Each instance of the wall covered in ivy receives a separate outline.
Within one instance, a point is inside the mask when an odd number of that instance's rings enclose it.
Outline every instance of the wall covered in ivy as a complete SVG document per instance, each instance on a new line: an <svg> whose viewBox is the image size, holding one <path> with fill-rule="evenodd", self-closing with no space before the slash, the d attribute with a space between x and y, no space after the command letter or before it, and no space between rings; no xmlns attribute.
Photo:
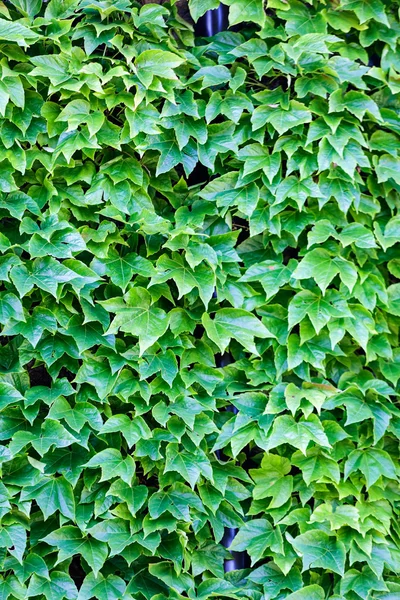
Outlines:
<svg viewBox="0 0 400 600"><path fill-rule="evenodd" d="M0 4L0 551L0 600L209 600L395 600L400 598L399 458L400 410L398 402L400 299L400 104L399 3L391 0L222 0L229 8L229 29L210 38L198 37L175 3L142 5L130 0L14 0ZM193 23L220 3L216 0L188 0ZM243 568L225 572L232 551L240 554ZM234 530L230 548L226 542L226 530Z"/></svg>

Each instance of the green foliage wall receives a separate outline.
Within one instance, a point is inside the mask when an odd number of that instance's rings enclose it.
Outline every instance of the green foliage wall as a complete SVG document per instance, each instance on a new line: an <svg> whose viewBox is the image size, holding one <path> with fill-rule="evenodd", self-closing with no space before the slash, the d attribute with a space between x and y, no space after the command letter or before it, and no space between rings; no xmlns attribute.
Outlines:
<svg viewBox="0 0 400 600"><path fill-rule="evenodd" d="M129 0L16 0L0 5L0 324L0 426L2 478L0 485L0 599L141 600L229 598L259 600L395 600L400 598L399 458L400 412L398 407L400 284L400 159L400 71L398 2L374 0L325 1L267 0L228 0L231 30L208 40L194 39L192 28L171 4L142 6ZM230 555L221 543L225 526L239 529L231 549L249 553L252 567L224 575L224 560ZM215 0L189 0L194 20L219 3Z"/></svg>

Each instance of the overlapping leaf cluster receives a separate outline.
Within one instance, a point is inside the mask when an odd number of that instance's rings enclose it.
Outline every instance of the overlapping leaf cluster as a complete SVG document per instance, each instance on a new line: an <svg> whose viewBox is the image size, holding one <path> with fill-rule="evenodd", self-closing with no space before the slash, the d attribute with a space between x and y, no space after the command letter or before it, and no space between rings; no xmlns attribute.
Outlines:
<svg viewBox="0 0 400 600"><path fill-rule="evenodd" d="M399 462L400 415L396 391L400 376L399 323L400 310L399 197L400 71L398 2L375 0L307 1L289 0L227 0L231 29L208 40L194 38L192 27L180 17L174 4L143 5L125 0L16 0L0 5L0 323L0 459L2 463L0 549L1 599L140 600L231 598L309 600L395 599L400 597ZM221 543L225 526L239 529L230 549L249 553L252 568L223 575L228 552ZM215 0L189 0L193 19L219 4Z"/></svg>

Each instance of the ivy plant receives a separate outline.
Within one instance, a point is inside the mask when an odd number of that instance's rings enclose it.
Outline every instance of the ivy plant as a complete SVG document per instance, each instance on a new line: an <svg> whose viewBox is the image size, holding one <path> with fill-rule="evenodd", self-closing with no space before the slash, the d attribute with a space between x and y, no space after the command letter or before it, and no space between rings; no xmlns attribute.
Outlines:
<svg viewBox="0 0 400 600"><path fill-rule="evenodd" d="M182 17L175 2L142 5L134 0L13 0L0 3L0 442L0 599L5 600L185 600L231 599L272 600L394 600L400 598L399 458L400 300L400 113L399 2L392 0L222 0L229 8L229 29L210 38L195 38L193 22L218 5L217 0L188 0L192 23ZM224 565L233 552L244 552L249 566L225 573ZM229 548L223 543L225 528L237 530Z"/></svg>

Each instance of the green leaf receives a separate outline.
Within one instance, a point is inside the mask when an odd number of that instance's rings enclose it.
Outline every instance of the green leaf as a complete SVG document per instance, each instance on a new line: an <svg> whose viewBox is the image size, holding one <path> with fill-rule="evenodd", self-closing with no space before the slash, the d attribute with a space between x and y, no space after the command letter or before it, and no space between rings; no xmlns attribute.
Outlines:
<svg viewBox="0 0 400 600"><path fill-rule="evenodd" d="M293 480L292 476L288 475L291 469L290 461L286 458L271 454L265 454L262 460L260 469L254 469L250 470L250 474L255 483L253 495L256 500L272 497L271 501L268 508L278 508L287 502L291 496L293 488Z"/></svg>
<svg viewBox="0 0 400 600"><path fill-rule="evenodd" d="M189 0L189 9L192 17L195 22L209 10L212 10L218 8L219 4L218 0Z"/></svg>
<svg viewBox="0 0 400 600"><path fill-rule="evenodd" d="M13 523L5 527L0 528L0 548L6 548L10 554L16 558L21 565L27 542L27 534L25 529L21 524Z"/></svg>
<svg viewBox="0 0 400 600"><path fill-rule="evenodd" d="M322 587L318 585L314 584L305 587L287 596L285 600L323 600L325 597L325 593Z"/></svg>
<svg viewBox="0 0 400 600"><path fill-rule="evenodd" d="M32 57L31 62L36 66L31 73L34 76L39 76L49 78L52 84L57 85L61 84L69 79L68 68L68 61L66 57L61 54L53 56L44 55Z"/></svg>
<svg viewBox="0 0 400 600"><path fill-rule="evenodd" d="M139 338L140 354L143 354L147 348L151 346L164 334L168 327L169 317L164 310L152 306L150 293L146 290L142 288L137 289L133 288L127 295L127 305L117 301L114 311L113 304L102 303L106 309L110 308L116 315L109 329L106 333L111 334L115 333L119 330L127 333L131 333Z"/></svg>
<svg viewBox="0 0 400 600"><path fill-rule="evenodd" d="M39 40L40 36L29 28L17 21L10 22L10 21L0 18L0 39L12 42L16 42L20 46L27 46Z"/></svg>
<svg viewBox="0 0 400 600"><path fill-rule="evenodd" d="M343 543L334 539L321 530L310 530L292 540L292 544L297 553L301 556L303 564L303 571L312 568L321 568L328 569L340 575L344 575L344 567L346 556L346 551Z"/></svg>
<svg viewBox="0 0 400 600"><path fill-rule="evenodd" d="M28 591L28 595L33 596L44 594L45 598L51 600L58 598L61 600L66 597L69 600L77 597L77 589L73 580L67 573L55 570L50 574L50 581L47 581L40 576L34 573L29 583Z"/></svg>
<svg viewBox="0 0 400 600"><path fill-rule="evenodd" d="M261 26L264 24L265 16L262 0L224 0L224 3L230 7L229 14L229 22L230 26L235 25L238 23L249 21L254 22Z"/></svg>
<svg viewBox="0 0 400 600"><path fill-rule="evenodd" d="M272 183L272 181L279 170L281 161L278 153L269 154L268 149L260 144L249 144L239 150L238 155L239 158L244 161L243 174L245 175L262 170L267 177L270 183Z"/></svg>
<svg viewBox="0 0 400 600"><path fill-rule="evenodd" d="M301 450L304 455L311 440L317 444L323 447L329 448L330 444L323 428L318 418L314 415L310 415L307 420L296 422L292 416L286 415L276 418L270 435L268 441L268 449L272 449L281 445L287 443Z"/></svg>
<svg viewBox="0 0 400 600"><path fill-rule="evenodd" d="M272 560L252 571L252 572L249 576L249 580L262 585L265 593L274 596L284 589L297 590L302 587L302 578L299 570L295 567L289 571L289 573L284 574L279 567L276 566Z"/></svg>
<svg viewBox="0 0 400 600"><path fill-rule="evenodd" d="M11 384L6 382L0 382L0 408L1 410L11 404L17 403L24 399L23 395Z"/></svg>
<svg viewBox="0 0 400 600"><path fill-rule="evenodd" d="M200 512L205 512L200 500L197 495L192 492L189 488L182 484L176 483L173 487L167 491L159 491L153 494L149 500L149 512L152 519L157 519L168 510L177 520L190 521L190 514L189 509L194 508Z"/></svg>
<svg viewBox="0 0 400 600"><path fill-rule="evenodd" d="M253 519L242 526L229 547L230 550L239 551L247 550L253 564L263 557L267 548L271 548L274 552L282 553L282 541L278 529L274 529L272 525L265 519Z"/></svg>
<svg viewBox="0 0 400 600"><path fill-rule="evenodd" d="M35 574L48 580L50 579L48 569L46 564L42 557L34 553L30 553L25 556L22 564L19 564L17 560L13 563L13 569L19 581L23 583L33 574Z"/></svg>
<svg viewBox="0 0 400 600"><path fill-rule="evenodd" d="M133 517L145 503L148 495L148 490L146 486L142 485L132 485L130 481L128 482L121 479L113 482L107 494L108 495L116 496L126 503L129 510Z"/></svg>
<svg viewBox="0 0 400 600"><path fill-rule="evenodd" d="M255 131L267 123L270 123L278 132L281 135L290 129L302 124L309 123L312 117L310 112L305 105L295 100L291 100L287 109L265 105L258 108L253 114L251 120Z"/></svg>
<svg viewBox="0 0 400 600"><path fill-rule="evenodd" d="M378 182L383 182L387 181L392 178L398 185L400 183L399 166L399 159L388 154L383 154L379 159L376 166L376 171L378 178Z"/></svg>
<svg viewBox="0 0 400 600"><path fill-rule="evenodd" d="M137 416L131 419L126 415L121 414L119 415L115 415L109 418L104 424L100 430L99 434L103 434L117 432L121 432L130 447L134 445L139 439L147 439L151 437L151 432L145 421L141 416Z"/></svg>
<svg viewBox="0 0 400 600"><path fill-rule="evenodd" d="M70 445L78 440L63 427L58 421L47 418L42 427L40 436L32 440L32 445L38 453L42 456L51 448L54 446L57 448L66 447Z"/></svg>
<svg viewBox="0 0 400 600"><path fill-rule="evenodd" d="M74 520L75 516L75 501L71 485L62 477L46 478L42 480L37 484L33 486L26 486L22 492L21 497L21 501L35 500L43 514L45 520L57 511L69 519Z"/></svg>
<svg viewBox="0 0 400 600"><path fill-rule="evenodd" d="M317 336L323 327L333 318L340 318L350 316L351 314L345 304L334 300L331 304L328 300L328 296L324 297L307 290L303 290L295 295L292 301L290 302L288 315L289 319L289 328L303 321L308 316L314 328Z"/></svg>
<svg viewBox="0 0 400 600"><path fill-rule="evenodd" d="M366 600L372 590L384 592L388 590L386 584L375 575L367 565L361 572L355 569L351 569L346 572L341 582L341 593L345 594L350 591L354 591L362 598Z"/></svg>
<svg viewBox="0 0 400 600"><path fill-rule="evenodd" d="M96 577L103 565L107 557L108 553L107 545L104 543L89 537L84 537L77 527L71 526L65 526L58 529L54 530L41 540L45 542L50 546L54 546L59 550L58 559L59 563L75 555L81 555L93 570L95 577Z"/></svg>
<svg viewBox="0 0 400 600"><path fill-rule="evenodd" d="M128 600L241 599L264 600L382 600L400 597L397 507L399 469L400 289L399 143L400 21L397 3L363 0L301 2L297 0L142 0L0 0L0 472L0 600ZM236 568L247 551L253 563L244 570ZM202 35L212 20L218 23L217 34Z"/></svg>
<svg viewBox="0 0 400 600"><path fill-rule="evenodd" d="M336 461L318 448L310 448L305 455L299 452L293 453L292 458L293 463L301 470L303 479L308 487L312 481L318 481L326 477L331 481L339 484L340 478L340 470Z"/></svg>
<svg viewBox="0 0 400 600"><path fill-rule="evenodd" d="M319 505L314 511L309 522L323 523L327 521L330 523L330 527L332 531L348 526L358 530L360 526L359 521L359 512L356 507L343 505L344 506L334 506L328 503Z"/></svg>
<svg viewBox="0 0 400 600"><path fill-rule="evenodd" d="M131 253L124 256L116 255L102 261L102 264L106 266L106 273L114 284L120 287L125 292L126 289L133 276L139 274L146 277L154 275L155 271L153 264L145 258L133 253Z"/></svg>
<svg viewBox="0 0 400 600"><path fill-rule="evenodd" d="M129 454L126 458L123 458L120 452L113 448L109 448L99 452L88 461L84 466L93 468L94 467L101 467L102 474L101 481L105 481L117 477L121 477L121 479L129 485L132 481L135 471L135 462Z"/></svg>
<svg viewBox="0 0 400 600"><path fill-rule="evenodd" d="M367 448L363 450L355 450L350 453L345 465L345 480L352 473L358 470L363 474L366 480L367 488L371 487L381 476L397 480L397 476L395 467L388 453L377 448Z"/></svg>
<svg viewBox="0 0 400 600"><path fill-rule="evenodd" d="M176 574L172 563L164 561L149 566L149 570L150 574L159 579L169 588L171 588L179 593L186 592L193 586L192 579L188 574L184 573L180 575Z"/></svg>
<svg viewBox="0 0 400 600"><path fill-rule="evenodd" d="M72 337L78 347L80 353L82 353L90 348L98 345L113 348L115 347L115 337L112 335L105 335L102 328L99 323L91 322L87 323L83 323L80 317L76 315L70 319L65 330L65 334Z"/></svg>
<svg viewBox="0 0 400 600"><path fill-rule="evenodd" d="M234 338L249 351L255 354L259 354L254 342L254 337L264 338L273 337L264 325L253 315L246 311L238 309L221 309L215 314L215 318L212 320L207 313L203 314L202 321L206 331L211 340L216 343L222 353L226 350L231 339Z"/></svg>
<svg viewBox="0 0 400 600"><path fill-rule="evenodd" d="M63 265L51 257L39 258L34 261L30 270L24 265L19 265L12 267L10 274L11 278L21 297L25 296L29 292L36 286L41 289L48 292L56 297L59 284L64 284L72 280L77 277L76 273Z"/></svg>
<svg viewBox="0 0 400 600"><path fill-rule="evenodd" d="M96 578L93 573L89 573L86 577L80 589L79 588L78 600L90 600L90 598L95 597L101 600L119 600L125 594L126 585L123 579L115 575L110 575L106 578L100 573Z"/></svg>
<svg viewBox="0 0 400 600"><path fill-rule="evenodd" d="M174 471L180 474L191 486L193 488L198 481L201 475L207 479L213 481L213 475L212 468L208 459L203 452L199 449L191 453L179 450L178 444L172 443L168 443L166 450L166 460L164 472Z"/></svg>
<svg viewBox="0 0 400 600"><path fill-rule="evenodd" d="M164 254L157 262L157 269L162 271L151 278L150 285L157 283L164 282L170 279L174 279L179 291L179 298L189 293L192 289L196 287L203 302L206 308L212 296L214 288L215 280L212 269L204 264L199 265L192 269L186 264L181 256L176 253L171 258Z"/></svg>
<svg viewBox="0 0 400 600"><path fill-rule="evenodd" d="M176 68L184 62L184 59L171 52L162 50L146 50L137 57L135 62L135 66L137 74L141 82L146 86L150 85L154 76L160 76L169 79L176 79L177 77L174 70Z"/></svg>
<svg viewBox="0 0 400 600"><path fill-rule="evenodd" d="M292 269L288 266L269 260L263 261L251 266L241 278L240 281L249 282L260 282L265 292L267 299L271 298L273 296L278 292L280 288L284 286L289 282L292 275Z"/></svg>
<svg viewBox="0 0 400 600"><path fill-rule="evenodd" d="M6 293L1 295L0 300L0 322L5 325L10 318L16 321L26 321L24 313L22 304L19 298L12 293Z"/></svg>
<svg viewBox="0 0 400 600"><path fill-rule="evenodd" d="M361 24L362 24L370 19L374 19L377 21L389 26L386 14L385 13L384 5L378 0L373 6L366 0L342 0L341 4L344 9L349 10L353 10L357 16Z"/></svg>
<svg viewBox="0 0 400 600"><path fill-rule="evenodd" d="M320 248L309 251L296 268L293 274L294 278L299 279L314 278L324 295L328 286L335 276L339 274L340 278L346 286L351 292L357 280L357 272L353 264L341 257L332 257L327 250Z"/></svg>

